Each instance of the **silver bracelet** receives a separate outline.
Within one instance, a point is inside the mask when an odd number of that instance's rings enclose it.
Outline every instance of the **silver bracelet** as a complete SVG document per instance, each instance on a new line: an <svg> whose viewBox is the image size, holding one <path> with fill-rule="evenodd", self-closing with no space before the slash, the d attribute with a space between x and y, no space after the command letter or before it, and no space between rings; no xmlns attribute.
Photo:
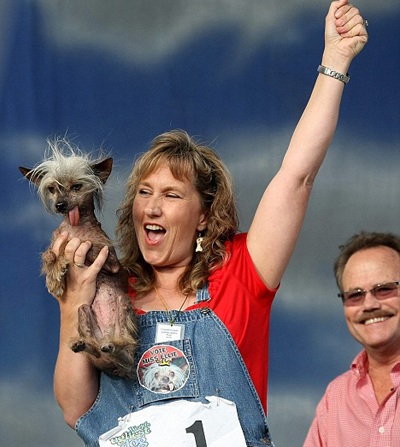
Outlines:
<svg viewBox="0 0 400 447"><path fill-rule="evenodd" d="M317 71L322 74L332 77L346 84L350 81L350 76L342 74L322 65L319 65Z"/></svg>

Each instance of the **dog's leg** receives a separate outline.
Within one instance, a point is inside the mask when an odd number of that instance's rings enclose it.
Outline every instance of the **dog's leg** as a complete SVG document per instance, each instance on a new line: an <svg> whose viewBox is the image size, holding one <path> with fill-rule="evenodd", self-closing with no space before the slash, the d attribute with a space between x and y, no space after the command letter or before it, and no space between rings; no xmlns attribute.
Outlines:
<svg viewBox="0 0 400 447"><path fill-rule="evenodd" d="M128 345L133 345L136 349L138 335L137 320L128 295L118 296L118 309L116 325L116 330L120 333L121 338L125 339Z"/></svg>
<svg viewBox="0 0 400 447"><path fill-rule="evenodd" d="M63 295L65 287L65 280L64 276L68 268L68 262L64 256L64 251L67 241L60 247L60 253L58 257L56 255L50 247L44 252L42 254L42 274L46 275L46 285L48 290L50 294L57 298L61 297Z"/></svg>
<svg viewBox="0 0 400 447"><path fill-rule="evenodd" d="M109 345L113 346L113 351L107 351L101 347L102 352L108 352L110 361L115 365L114 374L124 377L133 377L134 373L133 363L134 361L134 355L138 342L137 338L138 332L135 313L132 308L130 299L128 295L121 295L116 297L117 305L117 311L115 317L115 321L110 334L110 338L106 336L102 345L109 346L104 343L107 339Z"/></svg>
<svg viewBox="0 0 400 447"><path fill-rule="evenodd" d="M71 349L75 352L80 352L84 351L98 359L101 355L99 348L99 345L97 341L101 332L98 326L90 306L84 304L79 307L78 312L78 332L80 336L79 338L71 341Z"/></svg>
<svg viewBox="0 0 400 447"><path fill-rule="evenodd" d="M116 297L116 311L113 319L113 323L103 329L103 335L100 349L103 352L109 353L120 352L121 346L129 346L129 350L135 350L137 343L137 335L136 318L133 311L130 300L129 295L121 295Z"/></svg>

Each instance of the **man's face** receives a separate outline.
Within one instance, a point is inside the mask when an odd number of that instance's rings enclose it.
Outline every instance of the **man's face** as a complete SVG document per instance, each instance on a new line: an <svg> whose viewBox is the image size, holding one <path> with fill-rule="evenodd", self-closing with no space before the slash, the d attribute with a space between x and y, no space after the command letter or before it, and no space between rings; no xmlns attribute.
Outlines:
<svg viewBox="0 0 400 447"><path fill-rule="evenodd" d="M344 312L349 331L358 342L362 344L369 354L376 353L391 357L400 356L400 296L398 288L385 299L379 300L369 291L376 285L400 280L400 256L396 251L388 247L380 246L362 250L355 253L350 257L344 269L342 283L344 292L359 289L368 290L362 303L352 306L344 305Z"/></svg>

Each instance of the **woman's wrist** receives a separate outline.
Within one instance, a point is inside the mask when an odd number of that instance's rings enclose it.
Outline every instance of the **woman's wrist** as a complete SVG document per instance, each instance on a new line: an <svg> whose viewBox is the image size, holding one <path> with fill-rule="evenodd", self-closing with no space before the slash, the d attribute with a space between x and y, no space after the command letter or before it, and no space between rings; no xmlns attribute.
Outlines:
<svg viewBox="0 0 400 447"><path fill-rule="evenodd" d="M317 69L318 72L322 74L333 78L344 83L346 86L350 80L350 77L347 72L347 74L341 73L331 69L331 68L321 65L319 65Z"/></svg>
<svg viewBox="0 0 400 447"><path fill-rule="evenodd" d="M67 300L64 301L59 303L60 309L60 314L62 322L68 325L69 324L76 324L78 319L78 312L79 308L82 304L71 303L71 301Z"/></svg>
<svg viewBox="0 0 400 447"><path fill-rule="evenodd" d="M325 49L324 53L323 53L320 65L328 68L336 72L346 74L348 73L350 67L351 61L348 56L341 54L336 51L329 51L329 49Z"/></svg>

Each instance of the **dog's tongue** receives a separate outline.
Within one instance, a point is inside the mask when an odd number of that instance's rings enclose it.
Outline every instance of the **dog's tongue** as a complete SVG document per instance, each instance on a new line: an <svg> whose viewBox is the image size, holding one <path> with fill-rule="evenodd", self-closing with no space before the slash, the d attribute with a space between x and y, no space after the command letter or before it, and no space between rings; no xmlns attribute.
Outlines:
<svg viewBox="0 0 400 447"><path fill-rule="evenodd" d="M70 224L73 226L75 226L79 224L80 215L78 206L76 206L71 210L69 212L69 216Z"/></svg>

